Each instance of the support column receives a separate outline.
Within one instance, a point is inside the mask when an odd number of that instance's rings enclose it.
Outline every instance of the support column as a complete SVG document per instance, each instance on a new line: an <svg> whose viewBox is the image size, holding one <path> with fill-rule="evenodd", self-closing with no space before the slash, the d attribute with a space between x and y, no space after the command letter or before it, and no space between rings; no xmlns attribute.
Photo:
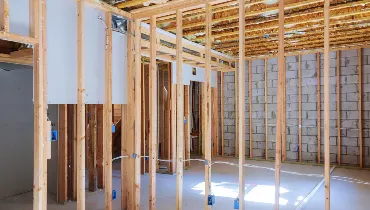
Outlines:
<svg viewBox="0 0 370 210"><path fill-rule="evenodd" d="M239 109L241 106L244 111L245 103L245 57L245 4L245 0L239 0L239 58L238 62L239 70L238 80L234 80L239 82L235 89L238 90L238 100L237 101ZM239 202L239 209L244 210L245 206L244 195L245 197L245 171L244 167L245 161L245 113L246 112L242 111L237 113L238 124L237 125L237 130L239 134L238 136L239 150L239 198L238 196Z"/></svg>
<svg viewBox="0 0 370 210"><path fill-rule="evenodd" d="M276 142L275 167L275 205L274 209L277 210L279 209L280 185L280 174L281 156L282 130L287 128L282 126L283 113L281 113L285 110L281 110L283 106L284 84L285 83L284 78L285 71L284 70L285 63L284 48L284 0L279 0L279 20L278 37L279 41L278 46L279 47L278 52L278 76L277 105L277 109Z"/></svg>
<svg viewBox="0 0 370 210"><path fill-rule="evenodd" d="M211 90L210 86L211 76L210 78L211 70L211 46L212 42L211 38L212 34L212 6L209 2L206 5L206 38L205 63L205 81L202 88L203 94L202 93L203 122L203 127L202 125L203 130L202 134L203 134L204 147L205 155L204 153L205 160L208 164L205 165L205 200L204 198L205 209L210 209L210 206L208 206L208 195L210 194L211 184L211 158L212 154L211 129Z"/></svg>
<svg viewBox="0 0 370 210"><path fill-rule="evenodd" d="M64 104L63 105L59 105L59 110L58 131L59 133L58 144L58 188L57 199L59 204L65 204L68 200L68 165L68 129L67 110L67 106L68 105Z"/></svg>
<svg viewBox="0 0 370 210"><path fill-rule="evenodd" d="M185 159L188 160L190 159L190 148L191 142L190 144L191 139L191 135L190 137L191 132L190 125L191 121L190 108L190 85L184 85L184 114L186 121L184 128L185 149ZM190 167L190 161L186 161L185 163L185 167Z"/></svg>
<svg viewBox="0 0 370 210"><path fill-rule="evenodd" d="M77 113L77 210L85 210L85 122L85 86L84 79L85 81L84 50L84 5L84 1L80 0L77 3L77 55L78 59L77 70L78 88L78 92Z"/></svg>
<svg viewBox="0 0 370 210"><path fill-rule="evenodd" d="M220 91L221 105L220 109L221 123L221 155L224 156L224 72L221 72L220 83Z"/></svg>
<svg viewBox="0 0 370 210"><path fill-rule="evenodd" d="M176 179L176 210L182 210L182 202L183 180L183 168L184 134L184 96L183 75L182 71L183 61L182 28L182 11L177 9L176 14L176 65L177 99L177 111L176 120L178 125L176 135L177 133L177 150L176 167L177 165L176 174L177 174Z"/></svg>
<svg viewBox="0 0 370 210"><path fill-rule="evenodd" d="M105 210L112 210L112 133L111 129L112 125L112 30L108 27L108 36L107 38L108 46L105 52L105 102L103 106L103 117L104 121L103 123L104 145L104 156L105 154L104 160L105 162L104 167L105 177L104 175L105 187ZM112 22L111 13L106 11L106 15L105 19L106 25L111 26Z"/></svg>
<svg viewBox="0 0 370 210"><path fill-rule="evenodd" d="M152 16L150 20L150 57L149 80L149 102L150 106L149 111L150 118L149 135L149 210L156 210L156 176L157 154L157 139L158 135L157 128L157 122L158 118L157 111L157 98L158 94L157 89L157 75L156 52L157 47L156 24L156 16Z"/></svg>
<svg viewBox="0 0 370 210"><path fill-rule="evenodd" d="M325 157L324 166L325 192L325 209L330 210L330 143L329 139L330 119L330 91L329 87L330 63L330 35L329 31L330 7L330 0L325 0L324 3L324 85L324 142L324 159Z"/></svg>
<svg viewBox="0 0 370 210"><path fill-rule="evenodd" d="M103 116L103 105L99 104L98 106L97 104L97 152L96 158L97 157L96 163L97 161L97 187L100 189L104 189L104 182L105 184L104 177L104 149L103 143L104 145L103 128L103 121L104 123Z"/></svg>

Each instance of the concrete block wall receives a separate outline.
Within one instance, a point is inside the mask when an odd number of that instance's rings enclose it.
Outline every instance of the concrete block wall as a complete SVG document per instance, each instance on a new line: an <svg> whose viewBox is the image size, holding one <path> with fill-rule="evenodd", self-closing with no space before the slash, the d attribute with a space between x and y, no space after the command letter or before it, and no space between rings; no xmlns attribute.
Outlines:
<svg viewBox="0 0 370 210"><path fill-rule="evenodd" d="M318 158L318 81L317 77L318 69L318 62L316 54L301 55L302 81L302 148L299 148L298 137L299 132L298 109L298 56L286 56L286 116L287 120L286 137L286 160L291 161L298 161L299 150L302 150L302 159L306 162L317 162ZM358 103L358 50L349 50L341 52L340 62L341 68L340 84L341 108L341 164L359 165L359 143L358 124L359 120ZM254 158L265 158L265 134L264 85L264 60L252 60L252 145ZM268 110L267 114L268 120L268 158L275 159L275 149L277 89L278 65L277 58L270 58L267 63L267 93ZM234 72L225 73L224 86L224 115L225 155L235 155L235 77ZM363 71L362 77L363 91L362 105L363 131L363 152L365 165L370 165L369 147L370 141L370 117L370 49L363 49L362 67ZM338 143L336 89L336 52L331 52L330 59L330 76L329 80L330 90L330 154L332 163L337 163ZM324 161L324 128L324 89L323 54L320 54L321 94L321 163ZM246 126L245 130L246 156L249 157L249 125L248 60L246 66L246 92L246 101L245 114Z"/></svg>

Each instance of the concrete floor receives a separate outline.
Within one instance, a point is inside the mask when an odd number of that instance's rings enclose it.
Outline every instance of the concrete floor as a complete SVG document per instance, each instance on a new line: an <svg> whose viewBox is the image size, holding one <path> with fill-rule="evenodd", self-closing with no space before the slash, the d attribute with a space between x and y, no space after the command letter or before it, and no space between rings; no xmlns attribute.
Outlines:
<svg viewBox="0 0 370 210"><path fill-rule="evenodd" d="M361 170L337 169L332 174L331 196L332 209L338 210L343 209L356 209L354 210L367 209L370 205L370 199L366 199L370 194L370 171ZM302 201L322 179L323 167L319 166L315 166L292 164L282 164L282 171L289 171L281 173L281 188L280 209L287 210L295 209L296 205ZM260 210L269 209L273 209L274 197L274 171L265 168L267 168L274 168L274 162L258 161L248 161L246 163L264 168L246 167L246 195L245 200L247 209L256 209ZM238 167L222 164L216 164L212 166L212 190L216 197L216 202L212 209L226 210L233 209L233 201L237 197L238 187ZM204 199L204 164L201 162L192 162L191 169L184 172L183 209L194 210L204 209L203 205ZM176 202L176 176L161 174L157 174L157 209L164 210L174 210ZM0 210L25 210L32 209L32 192L30 192L0 201ZM94 193L86 192L86 209L91 210L99 210L104 209L104 191L98 191ZM324 191L322 186L316 194L305 204L304 209L309 210L317 210L324 209ZM114 163L113 180L113 187L117 192L117 199L112 201L113 209L120 210L120 179L119 162ZM141 209L148 209L148 193L149 179L148 175L143 175L141 181L142 190L141 193ZM55 202L55 195L48 195L48 210L65 210L76 209L76 202L71 202L66 205L60 205ZM216 160L237 163L237 159L225 158L216 158ZM307 175L302 174L311 174L311 176Z"/></svg>

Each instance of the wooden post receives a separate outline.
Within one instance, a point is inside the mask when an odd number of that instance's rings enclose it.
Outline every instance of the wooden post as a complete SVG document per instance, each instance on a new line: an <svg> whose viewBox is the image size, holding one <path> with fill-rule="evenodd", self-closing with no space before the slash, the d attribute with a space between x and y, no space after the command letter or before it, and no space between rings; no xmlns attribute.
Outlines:
<svg viewBox="0 0 370 210"><path fill-rule="evenodd" d="M283 93L284 86L283 88L283 83L285 83L284 78L285 71L284 70L285 63L284 52L284 0L279 0L279 22L278 37L279 41L278 46L279 47L278 52L278 88L277 93L277 109L276 142L275 168L275 205L274 209L277 210L279 209L280 185L280 176L281 154L281 140L282 130L286 128L281 125L281 123L283 116L283 110L281 110L283 102L283 98L284 92Z"/></svg>
<svg viewBox="0 0 370 210"><path fill-rule="evenodd" d="M9 32L9 25L10 21L9 20L9 5L8 1L10 0L0 0L0 15L1 13L0 20L0 31L2 31ZM32 7L31 5L30 7Z"/></svg>
<svg viewBox="0 0 370 210"><path fill-rule="evenodd" d="M184 134L184 128L183 124L184 112L184 91L182 70L183 60L182 29L182 11L177 9L176 14L176 65L177 99L177 125L178 123L177 132L177 159L176 164L177 168L176 173L177 173L176 180L176 209L181 210L182 208L182 202L183 180L183 156Z"/></svg>
<svg viewBox="0 0 370 210"><path fill-rule="evenodd" d="M84 79L85 81L84 52L84 1L80 0L77 3L77 55L78 59L77 70L78 87L77 118L77 210L85 210L85 86Z"/></svg>
<svg viewBox="0 0 370 210"><path fill-rule="evenodd" d="M100 189L104 189L104 150L103 147L104 149L103 141L104 143L103 128L103 121L104 123L103 116L103 105L99 104L98 106L97 104L97 156L96 154L97 158L97 187Z"/></svg>
<svg viewBox="0 0 370 210"><path fill-rule="evenodd" d="M238 85L239 79L238 74L240 66L237 68L235 68L234 76L235 86L235 128L239 127L238 126L239 120L238 121L239 115L238 98L239 94L238 91L239 91L237 87L238 87L239 83ZM237 129L235 129L235 155L237 159L239 156L239 141L238 143L239 136L238 138L239 133ZM237 61L236 63L238 63Z"/></svg>
<svg viewBox="0 0 370 210"><path fill-rule="evenodd" d="M176 136L177 128L176 114L177 112L176 106L177 102L177 89L176 84L173 84L173 73L171 68L171 81L170 86L171 86L170 90L171 94L171 119L170 117L171 123L171 138L170 142L171 146L170 147L171 159L172 161L170 165L169 172L170 173L175 173L176 169L176 148L177 134Z"/></svg>
<svg viewBox="0 0 370 210"><path fill-rule="evenodd" d="M282 161L285 161L286 159L286 60L285 56L284 56L282 77L283 78L282 85L282 103L281 107L282 119L282 131L281 129L282 134L282 138L281 142L282 142L281 146L282 152L281 157Z"/></svg>
<svg viewBox="0 0 370 210"><path fill-rule="evenodd" d="M245 194L245 171L244 167L245 161L245 124L245 114L243 110L245 106L245 58L244 60L245 54L245 0L239 0L239 66L238 85L236 89L238 89L238 107L241 107L242 111L237 114L238 123L237 130L239 134L238 138L239 146L239 204L239 209L244 210L245 206L244 196Z"/></svg>
<svg viewBox="0 0 370 210"><path fill-rule="evenodd" d="M68 172L67 174L68 166L68 131L67 126L68 128L67 122L68 124L67 115L67 106L68 105L64 104L63 105L59 105L59 113L58 132L59 132L58 147L58 191L57 195L58 203L63 204L65 204L68 200Z"/></svg>
<svg viewBox="0 0 370 210"><path fill-rule="evenodd" d="M299 114L298 112L299 123L298 127L299 131L299 137L298 135L299 141L299 162L302 162L302 76L301 59L301 55L298 55L298 106Z"/></svg>
<svg viewBox="0 0 370 210"><path fill-rule="evenodd" d="M74 110L75 105L74 104L71 104L67 105L67 152L68 156L67 169L67 182L68 180L67 189L67 200L73 200L73 190L75 186L74 183L74 179L73 172L74 174L73 157L73 144L76 137L76 130L74 129L76 125L76 116ZM61 201L60 199L59 202Z"/></svg>
<svg viewBox="0 0 370 210"><path fill-rule="evenodd" d="M172 120L171 120L173 116L172 117L173 112L172 103L173 96L172 76L172 70L171 63L168 63L168 91L167 96L168 94L167 103L167 107L166 122L166 126L168 129L166 130L166 134L167 154L167 159L169 160L173 160L172 157L172 136L171 136L173 132L172 129L173 129ZM173 173L174 171L174 161L170 162L168 162L168 171L169 173Z"/></svg>
<svg viewBox="0 0 370 210"><path fill-rule="evenodd" d="M210 209L210 206L208 206L208 195L210 194L211 186L211 158L212 156L211 151L212 147L211 138L211 99L210 101L211 93L210 83L211 65L211 46L212 42L211 38L212 34L212 6L209 2L206 5L206 14L205 12L206 20L206 28L205 32L206 36L205 55L205 81L202 88L203 92L202 96L203 98L202 102L203 102L202 106L204 115L203 116L203 130L202 135L203 133L203 139L205 147L205 160L207 164L205 166L205 197L204 201L205 209Z"/></svg>
<svg viewBox="0 0 370 210"><path fill-rule="evenodd" d="M128 100L127 105L123 105L124 125L121 131L121 156L129 156L129 158L124 158L121 162L121 192L122 190L121 199L121 209L134 209L134 177L135 171L134 164L134 160L132 156L135 152L134 150L135 134L135 97L134 93L135 87L134 81L135 75L134 76L135 66L135 53L134 38L133 34L135 33L134 28L135 30L134 22L131 22L128 26L129 35L127 41L128 54L127 59L128 60L127 65L127 96Z"/></svg>
<svg viewBox="0 0 370 210"><path fill-rule="evenodd" d="M249 93L249 132L250 146L249 150L250 148L249 154L250 152L250 158L253 158L253 134L252 117L252 81L252 60L249 60L248 63L249 77L248 75ZM244 69L244 67L239 67L240 69ZM243 107L245 106L241 106L239 107ZM241 89L237 90L240 91L240 90ZM244 94L243 97L244 99Z"/></svg>
<svg viewBox="0 0 370 210"><path fill-rule="evenodd" d="M73 132L74 136L73 141L73 193L72 200L77 201L77 177L77 158L78 160L77 153L77 105L73 105L73 114L74 112L73 120L74 124L73 125Z"/></svg>
<svg viewBox="0 0 370 210"><path fill-rule="evenodd" d="M43 31L42 22L43 15L42 8L42 1L38 0L33 2L31 6L33 11L34 19L32 26L34 29L34 38L38 40L38 43L34 45L34 62L33 69L35 77L34 78L34 165L33 188L33 210L41 210L45 209L44 195L44 191L46 191L44 184L44 148L44 141L45 135L44 126L45 116L44 110L46 106L44 98L44 79L45 69L43 64L44 56L45 56L43 48L44 48L43 44L42 35Z"/></svg>
<svg viewBox="0 0 370 210"><path fill-rule="evenodd" d="M150 20L150 57L149 80L149 103L150 108L149 112L150 118L150 124L149 128L150 132L149 137L149 209L152 210L156 209L156 175L157 153L157 139L158 135L157 130L157 121L158 117L157 112L157 78L156 53L157 46L156 25L156 16L152 16Z"/></svg>
<svg viewBox="0 0 370 210"><path fill-rule="evenodd" d="M89 185L89 191L91 192L95 192L96 190L96 140L97 139L96 132L96 105L89 105L89 111L90 115L88 123L89 125L90 137L87 143L87 150L88 156L87 154L88 159L87 160L88 173L89 179L88 177Z"/></svg>
<svg viewBox="0 0 370 210"><path fill-rule="evenodd" d="M158 105L159 110L158 115L158 131L160 147L160 158L163 159L164 159L164 150L165 146L164 139L164 116L165 118L164 109L164 71L162 70L163 71L158 71L158 93L159 101Z"/></svg>
<svg viewBox="0 0 370 210"><path fill-rule="evenodd" d="M185 149L185 159L188 160L190 159L190 148L191 142L190 144L191 139L190 134L191 133L190 126L191 121L190 108L190 85L185 85L184 88L184 113L186 121L186 123L184 127ZM185 167L190 167L190 161L186 161L185 163Z"/></svg>
<svg viewBox="0 0 370 210"><path fill-rule="evenodd" d="M337 144L337 162L340 167L341 164L341 121L341 112L340 114L341 106L341 85L340 81L341 81L340 77L341 73L340 62L340 58L341 54L339 50L338 49L336 56L337 56L336 61L336 88L337 96L336 94L337 106L337 137L338 135Z"/></svg>
<svg viewBox="0 0 370 210"><path fill-rule="evenodd" d="M359 115L359 125L358 123L359 131L359 137L360 155L360 168L363 168L363 142L362 133L363 129L362 120L362 50L360 47L358 50L358 81L359 99L358 105Z"/></svg>
<svg viewBox="0 0 370 210"><path fill-rule="evenodd" d="M264 99L265 117L265 159L268 160L268 124L268 84L268 75L267 77L268 71L267 67L268 65L268 60L266 57L264 60L264 89Z"/></svg>
<svg viewBox="0 0 370 210"><path fill-rule="evenodd" d="M105 52L105 102L103 106L103 114L104 122L103 126L104 144L104 151L105 149L104 155L105 155L104 159L105 163L104 170L105 174L104 178L105 184L105 210L112 210L112 133L111 129L112 125L112 31L110 27L112 23L112 18L110 12L106 12L105 22L107 26L109 26L108 30L108 34L107 41L108 46Z"/></svg>
<svg viewBox="0 0 370 210"><path fill-rule="evenodd" d="M330 12L330 0L325 0L324 3L324 85L324 142L324 168L325 190L325 209L330 210L330 143L329 139L330 119L330 93L329 86L330 64L330 36L329 32Z"/></svg>
<svg viewBox="0 0 370 210"><path fill-rule="evenodd" d="M214 110L213 114L215 117L215 124L213 129L215 134L215 146L213 147L216 147L215 152L217 157L219 154L219 120L218 103L218 74L216 71L217 76L216 77L216 87L214 89Z"/></svg>
<svg viewBox="0 0 370 210"><path fill-rule="evenodd" d="M141 131L141 127L142 123L141 118L141 91L140 89L142 85L141 74L141 21L135 19L135 31L134 29L136 35L134 39L135 51L135 80L134 84L135 104L134 108L135 118L134 122L135 124L134 129L135 127L135 133L134 140L135 138L134 153L138 155L134 160L134 190L133 188L134 194L134 209L139 210L140 208L140 186L141 156L141 138L142 140Z"/></svg>
<svg viewBox="0 0 370 210"><path fill-rule="evenodd" d="M145 68L143 63L141 66L142 71L141 82L142 82L141 87L141 116L142 114L141 123L141 139L142 137L141 146L141 154L142 156L146 156L145 148L146 142L145 143L146 135L146 129L147 125L146 116L146 97L145 78ZM145 158L141 158L141 174L145 174L146 170L145 163Z"/></svg>
<svg viewBox="0 0 370 210"><path fill-rule="evenodd" d="M317 123L318 143L318 153L317 160L319 165L321 162L321 72L320 65L321 67L320 60L320 53L318 53L316 54L317 72L317 82L318 80L317 89L317 107L318 113L317 111L318 116Z"/></svg>
<svg viewBox="0 0 370 210"><path fill-rule="evenodd" d="M221 125L221 155L224 156L224 72L221 72L220 83L220 91L221 105L220 109Z"/></svg>

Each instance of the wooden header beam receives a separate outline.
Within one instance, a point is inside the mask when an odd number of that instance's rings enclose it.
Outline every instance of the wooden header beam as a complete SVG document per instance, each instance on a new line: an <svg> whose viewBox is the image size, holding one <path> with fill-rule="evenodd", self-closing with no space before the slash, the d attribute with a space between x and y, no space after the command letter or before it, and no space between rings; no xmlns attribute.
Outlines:
<svg viewBox="0 0 370 210"><path fill-rule="evenodd" d="M133 14L133 18L138 19L148 19L152 16L156 16L159 17L168 15L176 13L177 10L181 9L185 11L186 10L191 10L199 8L204 8L205 3L206 4L217 4L229 1L231 0L175 0L165 4L146 7L134 10L129 13Z"/></svg>
<svg viewBox="0 0 370 210"><path fill-rule="evenodd" d="M24 36L3 31L0 31L0 39L3 40L15 42L26 44L29 44L34 45L38 43L38 40L35 38Z"/></svg>

